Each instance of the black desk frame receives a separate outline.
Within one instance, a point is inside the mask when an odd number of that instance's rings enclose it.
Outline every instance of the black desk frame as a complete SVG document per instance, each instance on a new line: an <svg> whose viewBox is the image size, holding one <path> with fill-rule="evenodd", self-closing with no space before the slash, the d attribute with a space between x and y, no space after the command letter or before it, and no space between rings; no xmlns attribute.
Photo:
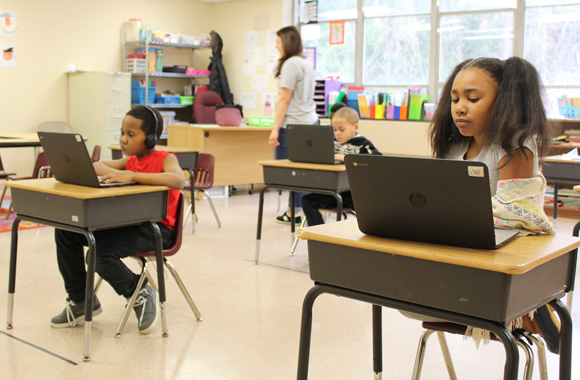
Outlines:
<svg viewBox="0 0 580 380"><path fill-rule="evenodd" d="M290 190L290 224L291 232L295 237L295 199L294 192L304 192L315 193L333 196L337 202L337 221L341 221L343 203L342 201L342 197L337 190L331 190L316 188L292 186L275 184L266 184L260 192L259 203L256 244L255 259L254 258L255 264L259 263L260 248L263 216L264 193L270 188L274 188L282 190Z"/></svg>
<svg viewBox="0 0 580 380"><path fill-rule="evenodd" d="M85 303L85 337L83 353L83 361L90 361L91 330L93 311L94 287L94 280L96 260L96 243L93 232L97 230L118 227L118 225L108 226L97 228L85 228L51 221L24 215L17 215L13 223L11 233L11 240L9 274L7 324L8 329L13 329L13 309L16 278L17 249L18 243L18 227L21 220L24 220L53 227L60 229L82 234L86 237L88 244L87 259L86 257L87 267ZM162 329L164 337L168 336L165 302L166 302L166 296L163 266L158 264L158 282L159 304L161 309L162 321ZM150 221L155 234L156 250L156 259L158 263L163 263L162 242L160 230L156 222Z"/></svg>
<svg viewBox="0 0 580 380"><path fill-rule="evenodd" d="M307 293L303 303L299 350L297 380L308 380L308 371L312 325L313 305L318 296L325 293L373 304L373 316L372 320L373 332L373 369L376 377L380 377L383 369L382 364L382 318L381 306L414 313L488 330L492 332L501 340L506 352L506 363L504 369L504 380L513 380L517 379L519 356L515 340L512 334L502 323L466 315L419 305L330 285L318 283ZM572 320L569 312L562 302L556 299L549 302L559 316L561 324L560 359L560 380L571 380Z"/></svg>

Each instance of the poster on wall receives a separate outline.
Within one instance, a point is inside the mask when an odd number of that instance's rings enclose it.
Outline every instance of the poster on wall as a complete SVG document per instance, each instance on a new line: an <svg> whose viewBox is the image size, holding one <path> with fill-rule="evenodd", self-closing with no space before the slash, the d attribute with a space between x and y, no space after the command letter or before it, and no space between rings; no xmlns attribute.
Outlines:
<svg viewBox="0 0 580 380"><path fill-rule="evenodd" d="M13 42L0 42L0 53L1 51L0 60L0 69L11 69L16 67L16 44Z"/></svg>
<svg viewBox="0 0 580 380"><path fill-rule="evenodd" d="M0 36L13 37L16 35L16 31L17 25L16 16L14 12L4 10L0 10Z"/></svg>
<svg viewBox="0 0 580 380"><path fill-rule="evenodd" d="M330 28L329 41L330 44L344 44L344 35L345 21L343 20L341 21L331 21L329 25Z"/></svg>

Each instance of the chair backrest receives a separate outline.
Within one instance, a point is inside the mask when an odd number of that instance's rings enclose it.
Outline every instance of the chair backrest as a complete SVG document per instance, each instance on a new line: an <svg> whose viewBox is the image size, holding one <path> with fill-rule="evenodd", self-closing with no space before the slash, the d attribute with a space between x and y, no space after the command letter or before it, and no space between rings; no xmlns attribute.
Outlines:
<svg viewBox="0 0 580 380"><path fill-rule="evenodd" d="M64 122L43 122L38 126L37 131L48 132L53 132L72 133L76 133L73 129L68 123Z"/></svg>
<svg viewBox="0 0 580 380"><path fill-rule="evenodd" d="M213 91L207 90L205 91L201 91L196 94L194 98L193 111L193 116L196 123L203 124L216 124L215 113L216 105L224 103L219 94Z"/></svg>
<svg viewBox="0 0 580 380"><path fill-rule="evenodd" d="M215 155L210 153L199 153L197 166L194 170L194 188L200 190L205 190L210 189L213 185L214 175L215 159Z"/></svg>
<svg viewBox="0 0 580 380"><path fill-rule="evenodd" d="M50 170L49 171L50 165L47 158L45 152L40 152L37 157L32 175L32 178L46 178L52 176L52 174Z"/></svg>
<svg viewBox="0 0 580 380"><path fill-rule="evenodd" d="M177 204L176 219L173 234L173 238L168 247L163 250L163 256L172 256L178 252L182 244L183 225L184 213L184 197L183 193L179 192L178 205ZM144 257L146 256L153 257L157 256L155 251L147 251L132 255L138 257Z"/></svg>
<svg viewBox="0 0 580 380"><path fill-rule="evenodd" d="M7 173L4 168L3 165L1 157L0 158L0 179L4 179L8 177L8 176L15 175L15 173Z"/></svg>
<svg viewBox="0 0 580 380"><path fill-rule="evenodd" d="M95 145L93 149L93 151L91 157L92 162L97 162L100 160L101 152L101 146L99 145Z"/></svg>

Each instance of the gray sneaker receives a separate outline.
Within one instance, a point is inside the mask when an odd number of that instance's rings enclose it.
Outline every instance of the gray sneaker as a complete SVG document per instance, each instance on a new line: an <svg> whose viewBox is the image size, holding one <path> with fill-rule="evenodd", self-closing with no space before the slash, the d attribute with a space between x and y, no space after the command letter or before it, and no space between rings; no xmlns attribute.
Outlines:
<svg viewBox="0 0 580 380"><path fill-rule="evenodd" d="M64 310L58 315L52 318L50 323L52 328L59 328L74 327L81 323L85 321L85 302L77 303L67 298L66 302L66 306ZM93 317L102 313L102 309L99 301L96 295L93 306Z"/></svg>
<svg viewBox="0 0 580 380"><path fill-rule="evenodd" d="M134 309L138 322L138 326L140 334L148 334L155 326L158 319L158 315L156 301L156 292L150 285L146 285L139 293L135 302Z"/></svg>

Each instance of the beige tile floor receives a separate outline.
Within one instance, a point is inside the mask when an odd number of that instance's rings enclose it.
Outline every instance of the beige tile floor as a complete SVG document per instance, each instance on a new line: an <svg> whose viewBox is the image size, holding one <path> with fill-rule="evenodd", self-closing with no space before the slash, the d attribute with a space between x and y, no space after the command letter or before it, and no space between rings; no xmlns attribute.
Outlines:
<svg viewBox="0 0 580 380"><path fill-rule="evenodd" d="M0 291L0 379L105 379L238 380L295 379L296 373L301 306L304 295L312 285L308 272L306 245L302 241L293 257L287 254L291 241L288 227L273 222L277 212L277 192L268 192L266 196L264 231L262 243L262 265L253 264L258 195L243 193L214 200L224 227L218 229L206 201L197 202L200 219L196 234L191 234L191 222L187 225L182 250L173 260L203 316L203 322L196 321L172 279L167 280L170 337L162 339L159 325L149 336L138 335L133 315L122 338L114 338L114 331L125 302L105 284L98 295L105 311L93 321L92 362L82 362L83 328L51 329L48 320L64 307L65 294L55 261L53 230L47 227L21 232L13 330L7 330L5 324L7 271L10 234L0 233ZM311 358L310 379L372 379L371 326L371 305L323 294L315 304ZM396 311L385 309L383 313L384 329L384 379L410 379L417 343L422 330L419 322L405 318ZM459 379L500 379L505 358L502 346L495 342L475 350L474 343L454 335L448 339ZM422 379L447 379L437 341L433 338L428 347ZM548 363L550 378L557 378L558 356L549 353ZM559 218L558 233L569 234L575 220ZM574 332L574 361L580 364L580 332L577 326ZM578 304L572 318L580 327L580 314ZM579 364L575 364L574 375L580 376ZM533 379L539 379L537 369Z"/></svg>

